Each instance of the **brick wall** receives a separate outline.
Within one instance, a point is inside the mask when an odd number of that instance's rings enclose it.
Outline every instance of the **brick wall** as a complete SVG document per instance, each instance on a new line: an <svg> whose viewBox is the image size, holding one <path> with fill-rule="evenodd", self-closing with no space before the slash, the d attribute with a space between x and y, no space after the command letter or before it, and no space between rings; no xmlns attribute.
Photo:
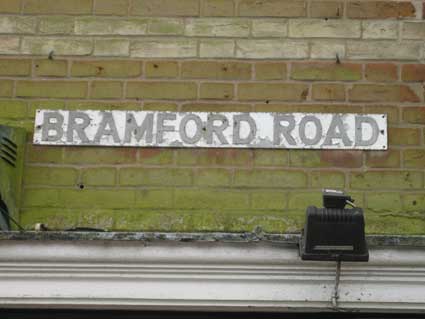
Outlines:
<svg viewBox="0 0 425 319"><path fill-rule="evenodd" d="M44 222L56 230L79 225L119 230L201 231L251 231L260 227L266 232L297 231L302 227L306 204L321 204L320 191L322 187L346 189L366 211L368 233L425 233L425 113L424 92L425 70L425 26L423 1L188 0L0 0L0 123L24 127L29 131L20 222L29 229L37 222ZM252 150L41 147L30 145L35 108L60 109L119 109L126 110L323 112L388 113L389 127L389 151Z"/></svg>

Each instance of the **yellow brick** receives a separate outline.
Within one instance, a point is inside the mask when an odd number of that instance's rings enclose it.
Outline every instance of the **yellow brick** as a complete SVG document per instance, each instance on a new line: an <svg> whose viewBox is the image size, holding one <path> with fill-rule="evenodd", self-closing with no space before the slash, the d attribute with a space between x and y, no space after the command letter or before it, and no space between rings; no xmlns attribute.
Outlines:
<svg viewBox="0 0 425 319"><path fill-rule="evenodd" d="M94 81L91 86L91 98L107 99L120 98L122 97L122 83L118 82L100 81Z"/></svg>
<svg viewBox="0 0 425 319"><path fill-rule="evenodd" d="M303 84L287 83L283 84L271 83L263 84L265 83L239 83L238 94L240 100L264 100L267 102L271 100L299 101L305 100L308 94L308 86Z"/></svg>
<svg viewBox="0 0 425 319"><path fill-rule="evenodd" d="M63 60L50 60L46 59L44 60L36 60L35 63L35 74L38 76L43 76L62 77L67 75L67 71L68 65L67 61Z"/></svg>
<svg viewBox="0 0 425 319"><path fill-rule="evenodd" d="M87 14L91 13L92 5L92 0L35 0L24 0L24 13L37 14Z"/></svg>
<svg viewBox="0 0 425 319"><path fill-rule="evenodd" d="M195 61L190 61L182 63L182 78L197 78L225 80L238 79L251 79L251 64L244 62L217 62Z"/></svg>
<svg viewBox="0 0 425 319"><path fill-rule="evenodd" d="M0 75L5 76L22 76L29 75L31 71L31 61L28 59L0 59Z"/></svg>
<svg viewBox="0 0 425 319"><path fill-rule="evenodd" d="M262 63L256 63L255 66L255 76L257 80L280 80L285 79L286 75L286 64L284 63L272 62L264 62Z"/></svg>
<svg viewBox="0 0 425 319"><path fill-rule="evenodd" d="M217 99L226 100L233 99L234 93L233 94L234 90L233 84L225 83L202 83L201 85L200 94L200 98L203 99Z"/></svg>
<svg viewBox="0 0 425 319"><path fill-rule="evenodd" d="M127 85L127 98L134 98L157 99L178 99L176 100L196 99L197 95L197 87L196 83L190 82L129 82Z"/></svg>
<svg viewBox="0 0 425 319"><path fill-rule="evenodd" d="M123 77L124 78L132 77L136 77L141 75L141 63L137 61L103 60L97 60L93 61L74 61L72 65L71 72L71 76L76 77L113 77L118 78Z"/></svg>
<svg viewBox="0 0 425 319"><path fill-rule="evenodd" d="M96 0L94 9L94 13L100 15L126 15L128 10L128 0Z"/></svg>
<svg viewBox="0 0 425 319"><path fill-rule="evenodd" d="M132 0L130 10L130 15L157 16L199 16L199 0Z"/></svg>
<svg viewBox="0 0 425 319"><path fill-rule="evenodd" d="M11 97L13 93L13 81L11 80L0 80L0 96L3 97Z"/></svg>
<svg viewBox="0 0 425 319"><path fill-rule="evenodd" d="M235 5L233 0L205 0L204 3L202 13L203 16L233 16L234 14L234 9Z"/></svg>
<svg viewBox="0 0 425 319"><path fill-rule="evenodd" d="M145 68L145 73L146 77L155 78L174 78L178 77L178 73L179 71L178 63L174 61L150 61L146 63Z"/></svg>
<svg viewBox="0 0 425 319"><path fill-rule="evenodd" d="M87 93L87 82L67 81L18 81L17 85L16 94L17 97L40 97L63 98L82 98L86 97Z"/></svg>
<svg viewBox="0 0 425 319"><path fill-rule="evenodd" d="M0 3L0 13L16 13L20 12L20 7L21 1L19 0L1 0Z"/></svg>

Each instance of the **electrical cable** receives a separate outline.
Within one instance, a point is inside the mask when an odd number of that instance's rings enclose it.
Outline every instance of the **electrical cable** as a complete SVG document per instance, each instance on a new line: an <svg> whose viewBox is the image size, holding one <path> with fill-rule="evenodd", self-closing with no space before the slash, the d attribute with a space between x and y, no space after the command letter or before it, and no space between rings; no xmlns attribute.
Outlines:
<svg viewBox="0 0 425 319"><path fill-rule="evenodd" d="M3 218L11 220L17 227L18 227L20 231L25 231L25 229L13 218L9 215L9 213L0 206L0 213L5 217Z"/></svg>

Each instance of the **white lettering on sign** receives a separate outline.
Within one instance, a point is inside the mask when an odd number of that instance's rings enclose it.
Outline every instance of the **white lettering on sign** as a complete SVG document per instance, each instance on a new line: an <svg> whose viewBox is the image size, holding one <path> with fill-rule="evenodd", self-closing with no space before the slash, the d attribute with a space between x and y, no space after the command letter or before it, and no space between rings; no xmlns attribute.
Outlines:
<svg viewBox="0 0 425 319"><path fill-rule="evenodd" d="M36 110L34 144L53 145L122 146L155 147L206 147L229 148L281 148L304 149L358 149L387 150L387 118L385 114L331 114L297 113L226 113L139 111L94 111Z"/></svg>

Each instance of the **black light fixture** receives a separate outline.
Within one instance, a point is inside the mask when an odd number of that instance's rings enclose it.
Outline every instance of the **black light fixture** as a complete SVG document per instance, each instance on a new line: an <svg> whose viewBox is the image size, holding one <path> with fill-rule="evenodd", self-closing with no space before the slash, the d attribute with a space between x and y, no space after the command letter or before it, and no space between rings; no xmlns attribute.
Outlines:
<svg viewBox="0 0 425 319"><path fill-rule="evenodd" d="M365 226L363 210L354 206L352 198L341 191L324 189L323 192L323 204L324 208L318 208L314 206L308 206L306 213L306 221L300 243L300 255L303 260L344 261L368 261L369 255L364 230ZM348 203L352 208L344 208Z"/></svg>

